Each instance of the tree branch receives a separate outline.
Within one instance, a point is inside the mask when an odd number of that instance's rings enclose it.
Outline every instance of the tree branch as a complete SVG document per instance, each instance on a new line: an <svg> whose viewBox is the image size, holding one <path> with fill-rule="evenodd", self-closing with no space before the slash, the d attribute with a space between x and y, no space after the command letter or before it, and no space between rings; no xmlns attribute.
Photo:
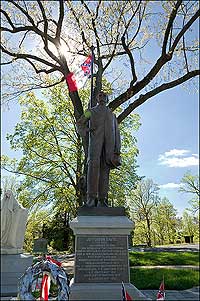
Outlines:
<svg viewBox="0 0 200 301"><path fill-rule="evenodd" d="M81 1L81 2L84 6L89 14L91 15L91 12L89 8L86 3L82 0Z"/></svg>
<svg viewBox="0 0 200 301"><path fill-rule="evenodd" d="M60 40L60 37L62 26L64 15L64 5L63 0L59 0L59 18L57 27L56 32L56 39L59 40Z"/></svg>
<svg viewBox="0 0 200 301"><path fill-rule="evenodd" d="M50 63L50 62L43 59L34 55L28 54L17 53L11 52L5 48L4 48L2 44L1 47L2 52L3 52L13 57L20 59L27 59L27 58L35 60L47 65L48 66L55 68L56 66L59 70L59 66L54 65L56 64Z"/></svg>
<svg viewBox="0 0 200 301"><path fill-rule="evenodd" d="M3 9L0 8L0 12L2 12L6 18L8 22L11 26L13 29L14 27L14 25L11 20L8 14L7 15L7 11L6 13Z"/></svg>
<svg viewBox="0 0 200 301"><path fill-rule="evenodd" d="M185 82L186 81L198 75L200 75L200 70L194 70L177 79L168 83L165 83L154 89L148 92L144 95L140 95L140 97L127 107L118 117L118 123L120 123L136 108L152 97L161 92L165 90L170 89Z"/></svg>
<svg viewBox="0 0 200 301"><path fill-rule="evenodd" d="M109 104L109 107L113 110L114 110L119 106L125 102L140 91L141 90L154 78L163 66L164 65L171 59L171 56L166 55L160 57L152 68L146 76L140 81L139 81L133 86L129 88L123 93L115 99Z"/></svg>
<svg viewBox="0 0 200 301"><path fill-rule="evenodd" d="M39 6L43 17L44 23L44 33L43 40L44 38L44 43L47 47L47 37L48 27L48 23L44 8L40 0L37 0L37 2Z"/></svg>
<svg viewBox="0 0 200 301"><path fill-rule="evenodd" d="M12 60L8 62L3 62L1 63L0 61L0 66L11 64L12 64L14 60Z"/></svg>
<svg viewBox="0 0 200 301"><path fill-rule="evenodd" d="M113 49L111 55L109 55L109 59L108 61L103 68L103 71L107 70L106 69L112 61L115 54L116 48L118 44L119 33L118 29L119 31L120 24L123 14L125 8L127 4L126 2L125 4L122 8L117 24L117 31L118 33L115 40Z"/></svg>
<svg viewBox="0 0 200 301"><path fill-rule="evenodd" d="M75 11L74 10L70 1L69 1L65 4L67 4L74 17L81 32L81 35L83 43L89 48L90 48L90 45L88 43L86 38L85 37L84 31L83 30L80 24L80 22L77 16L76 15Z"/></svg>
<svg viewBox="0 0 200 301"><path fill-rule="evenodd" d="M123 35L121 39L123 47L129 57L131 66L132 78L130 85L131 87L137 80L137 78L135 70L135 66L133 56L131 52L125 42L125 36Z"/></svg>
<svg viewBox="0 0 200 301"><path fill-rule="evenodd" d="M97 19L99 11L99 10L102 0L99 0L98 3L96 10L95 19Z"/></svg>
<svg viewBox="0 0 200 301"><path fill-rule="evenodd" d="M76 187L76 185L74 181L73 177L70 173L67 167L67 163L63 157L63 155L61 151L60 147L55 131L54 127L52 125L51 129L52 127L52 133L56 143L58 153L59 153L63 166L64 167L66 172L67 172L67 174L69 177L73 186ZM72 167L73 171L76 171L73 169Z"/></svg>
<svg viewBox="0 0 200 301"><path fill-rule="evenodd" d="M3 169L7 171L15 174L22 175L36 179L43 182L50 183L52 182L50 181L45 179L43 175L43 177L39 177L25 172L15 171L9 170L8 168L4 167L2 167Z"/></svg>
<svg viewBox="0 0 200 301"><path fill-rule="evenodd" d="M169 54L172 55L177 45L181 38L190 27L200 15L200 10L198 10L193 16L185 25L176 37L172 45L172 46L169 51Z"/></svg>
<svg viewBox="0 0 200 301"><path fill-rule="evenodd" d="M185 38L184 34L182 38L183 42L183 51L185 60L186 68L187 72L189 72L189 68L187 59L186 48ZM183 24L184 26L184 21L185 19L184 17Z"/></svg>
<svg viewBox="0 0 200 301"><path fill-rule="evenodd" d="M4 102L2 102L2 104L5 103L4 104L8 102L10 99L10 101L15 99L24 94L25 93L29 92L33 90L42 89L50 88L57 85L65 80L64 76L61 80L55 82L55 83L48 85L44 86L38 85L31 86L30 88L25 89L22 91L18 91L14 93L10 94L10 95L6 94L6 101ZM7 98L11 95L12 95L13 96L9 98Z"/></svg>
<svg viewBox="0 0 200 301"><path fill-rule="evenodd" d="M174 20L177 14L178 9L180 6L182 2L182 0L178 0L175 5L175 6L172 11L170 16L169 19L165 33L163 42L162 51L162 55L166 54L166 52L167 44L170 33L170 31L173 25Z"/></svg>
<svg viewBox="0 0 200 301"><path fill-rule="evenodd" d="M24 58L34 69L37 74L42 73L49 74L56 71L61 71L60 67L59 67L56 66L52 68L47 70L45 69L37 69L33 62L28 59L29 58Z"/></svg>
<svg viewBox="0 0 200 301"><path fill-rule="evenodd" d="M19 2L17 2L13 0L8 0L6 1L11 3L21 11L27 18L30 23L35 27L35 24L33 19L28 13L28 12L23 9L18 3Z"/></svg>
<svg viewBox="0 0 200 301"><path fill-rule="evenodd" d="M139 24L137 29L135 33L130 42L131 43L132 43L138 34L140 30L142 23L144 15L146 9L146 5L145 3L142 13L141 17L140 15L141 13L139 10Z"/></svg>

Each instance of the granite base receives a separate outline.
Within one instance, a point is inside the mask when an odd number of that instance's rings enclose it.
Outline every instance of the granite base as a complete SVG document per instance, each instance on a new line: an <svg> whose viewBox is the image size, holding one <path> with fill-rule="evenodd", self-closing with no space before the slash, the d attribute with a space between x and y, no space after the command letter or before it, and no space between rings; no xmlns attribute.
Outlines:
<svg viewBox="0 0 200 301"><path fill-rule="evenodd" d="M110 300L121 301L122 299L122 284L120 283L111 284L105 283L73 283L70 288L71 291L70 296L70 301L75 300L79 300L83 301L90 300ZM128 283L125 286L126 290L133 300L152 300L150 299L149 299L144 295L135 287L132 284Z"/></svg>
<svg viewBox="0 0 200 301"><path fill-rule="evenodd" d="M21 254L1 254L1 293L0 291L1 296L16 296L18 292L18 285L19 279L24 273L27 268L32 265L33 261L33 256L29 255Z"/></svg>
<svg viewBox="0 0 200 301"><path fill-rule="evenodd" d="M125 215L123 208L105 208L98 210L98 208L92 208L92 210L81 208L77 217L69 223L75 235L75 264L74 281L70 286L71 289L70 300L109 300L122 301L122 280L125 284L125 288L133 300L147 300L147 298L135 287L130 283L130 278L128 252L128 236L134 227L134 223L129 219Z"/></svg>

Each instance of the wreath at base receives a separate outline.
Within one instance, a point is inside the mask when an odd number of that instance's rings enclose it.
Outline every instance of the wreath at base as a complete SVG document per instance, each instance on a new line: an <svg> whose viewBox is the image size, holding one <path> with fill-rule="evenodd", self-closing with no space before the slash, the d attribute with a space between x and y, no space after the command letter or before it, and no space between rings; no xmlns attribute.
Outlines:
<svg viewBox="0 0 200 301"><path fill-rule="evenodd" d="M69 282L68 277L63 268L55 261L50 258L48 259L44 259L28 268L25 272L20 278L19 285L18 300L48 300L48 293L46 298L41 297L42 290L46 287L43 281L44 277L49 278L49 284L51 280L58 288L58 294L55 300L62 301L69 300ZM39 298L34 297L33 291L39 287L40 294ZM43 288L40 282L38 285L38 281L42 274L43 280L42 278Z"/></svg>

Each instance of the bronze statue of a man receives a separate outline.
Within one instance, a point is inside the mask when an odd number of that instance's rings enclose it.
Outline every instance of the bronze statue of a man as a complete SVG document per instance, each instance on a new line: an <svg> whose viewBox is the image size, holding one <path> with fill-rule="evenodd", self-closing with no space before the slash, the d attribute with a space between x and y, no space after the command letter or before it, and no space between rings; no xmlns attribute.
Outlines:
<svg viewBox="0 0 200 301"><path fill-rule="evenodd" d="M97 94L97 105L88 110L79 120L77 124L80 134L85 135L87 130L85 125L89 122L89 141L87 163L87 199L86 206L91 207L98 206L96 207L107 206L107 200L109 185L109 177L110 169L116 168L121 165L120 158L120 151L121 145L119 129L116 117L107 105L108 100L108 96L102 91Z"/></svg>

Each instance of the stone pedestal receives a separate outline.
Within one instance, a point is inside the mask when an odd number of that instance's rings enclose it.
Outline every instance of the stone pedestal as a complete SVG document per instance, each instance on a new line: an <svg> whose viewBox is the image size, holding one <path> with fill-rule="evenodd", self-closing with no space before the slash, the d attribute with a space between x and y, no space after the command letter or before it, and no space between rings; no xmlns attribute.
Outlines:
<svg viewBox="0 0 200 301"><path fill-rule="evenodd" d="M135 287L130 282L128 251L128 236L133 228L133 222L128 219L124 214L124 208L81 208L78 213L78 217L71 221L70 226L74 232L75 236L75 268L74 281L71 286L70 300L113 300L118 301L122 300L122 280L127 291L133 300L146 300L146 297Z"/></svg>
<svg viewBox="0 0 200 301"><path fill-rule="evenodd" d="M24 273L27 268L32 264L33 260L33 256L29 255L21 254L1 254L1 296L16 296L18 292L18 285L19 279Z"/></svg>

